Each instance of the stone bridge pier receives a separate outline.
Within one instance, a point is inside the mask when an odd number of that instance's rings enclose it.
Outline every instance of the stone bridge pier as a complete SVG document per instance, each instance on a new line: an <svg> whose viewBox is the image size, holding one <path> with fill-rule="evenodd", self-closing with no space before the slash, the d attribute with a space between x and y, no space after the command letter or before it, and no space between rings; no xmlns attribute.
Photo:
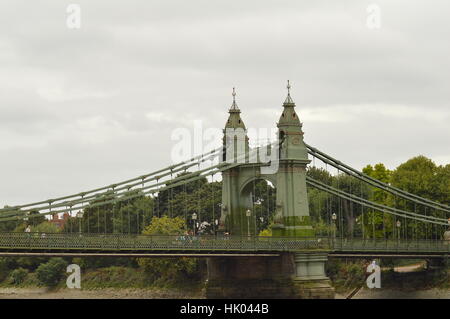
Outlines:
<svg viewBox="0 0 450 319"><path fill-rule="evenodd" d="M334 292L330 280L325 275L325 264L328 258L326 253L296 253L286 252L277 257L228 257L208 258L207 263L208 274L206 285L206 295L207 299L229 298L284 299L334 299Z"/></svg>

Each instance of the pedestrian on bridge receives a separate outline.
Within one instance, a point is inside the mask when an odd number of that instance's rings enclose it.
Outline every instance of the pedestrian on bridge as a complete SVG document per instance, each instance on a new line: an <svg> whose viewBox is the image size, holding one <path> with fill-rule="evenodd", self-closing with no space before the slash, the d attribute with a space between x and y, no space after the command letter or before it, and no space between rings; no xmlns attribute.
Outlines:
<svg viewBox="0 0 450 319"><path fill-rule="evenodd" d="M27 233L27 237L30 237L31 228L30 225L28 225L25 230L25 233Z"/></svg>

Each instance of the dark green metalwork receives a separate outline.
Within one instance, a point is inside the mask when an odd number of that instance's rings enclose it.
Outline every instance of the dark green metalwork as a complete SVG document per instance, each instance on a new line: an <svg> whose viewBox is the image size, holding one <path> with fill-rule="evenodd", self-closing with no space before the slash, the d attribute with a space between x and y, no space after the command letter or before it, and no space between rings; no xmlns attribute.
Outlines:
<svg viewBox="0 0 450 319"><path fill-rule="evenodd" d="M420 240L407 241L403 240L364 239L355 239L320 237L309 238L289 237L229 236L224 237L208 236L158 236L115 234L43 233L29 233L5 232L0 234L0 252L12 251L31 252L35 251L47 252L68 251L85 252L100 251L98 252L122 251L139 253L144 252L200 252L204 251L215 252L231 252L235 251L246 252L296 252L300 251L351 252L428 253L450 254L450 241Z"/></svg>
<svg viewBox="0 0 450 319"><path fill-rule="evenodd" d="M421 197L384 183L365 174L320 151L318 149L311 146L305 143L309 154L320 159L325 163L330 165L350 175L378 188L391 193L400 197L428 207L443 211L450 214L450 206L440 203L432 201L426 198Z"/></svg>
<svg viewBox="0 0 450 319"><path fill-rule="evenodd" d="M132 251L136 252L143 251L253 251L292 251L315 250L327 250L331 247L328 238L299 238L251 237L244 236L236 237L231 236L221 237L212 236L156 235L105 234L53 233L29 233L5 232L0 234L0 251L32 251L37 250L46 251L65 250L70 251L74 250L81 251Z"/></svg>

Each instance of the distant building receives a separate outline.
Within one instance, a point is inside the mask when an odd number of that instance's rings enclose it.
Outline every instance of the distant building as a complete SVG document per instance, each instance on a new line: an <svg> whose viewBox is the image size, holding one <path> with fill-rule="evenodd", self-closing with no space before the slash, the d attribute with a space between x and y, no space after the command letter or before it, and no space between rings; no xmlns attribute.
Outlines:
<svg viewBox="0 0 450 319"><path fill-rule="evenodd" d="M53 224L59 228L61 229L63 228L65 224L68 220L70 216L69 213L66 212L65 214L64 212L61 219L57 213L53 214L52 219L48 221Z"/></svg>

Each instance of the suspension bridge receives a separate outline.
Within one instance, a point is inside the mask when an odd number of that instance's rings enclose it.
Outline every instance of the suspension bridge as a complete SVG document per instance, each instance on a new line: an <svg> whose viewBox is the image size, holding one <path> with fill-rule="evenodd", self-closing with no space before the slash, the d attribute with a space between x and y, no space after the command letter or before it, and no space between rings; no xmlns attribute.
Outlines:
<svg viewBox="0 0 450 319"><path fill-rule="evenodd" d="M447 258L450 248L448 233L450 206L418 196L373 178L304 142L302 128L288 84L288 92L278 124L278 135L275 141L251 147L233 89L233 100L225 127L222 147L213 150L159 170L120 182L70 195L0 209L0 255L55 256L141 256L166 257L170 256L217 257L217 262L254 256L259 258L293 256L297 278L324 279L323 264L328 256L355 257L367 256ZM155 217L179 217L184 220L184 231L175 235L146 235L143 231ZM66 212L68 216L62 232L52 233L34 230L36 224ZM211 260L208 267L213 269L210 282L218 278L218 266ZM375 200L374 193L390 199L390 204ZM271 231L271 236L263 236L266 229Z"/></svg>

